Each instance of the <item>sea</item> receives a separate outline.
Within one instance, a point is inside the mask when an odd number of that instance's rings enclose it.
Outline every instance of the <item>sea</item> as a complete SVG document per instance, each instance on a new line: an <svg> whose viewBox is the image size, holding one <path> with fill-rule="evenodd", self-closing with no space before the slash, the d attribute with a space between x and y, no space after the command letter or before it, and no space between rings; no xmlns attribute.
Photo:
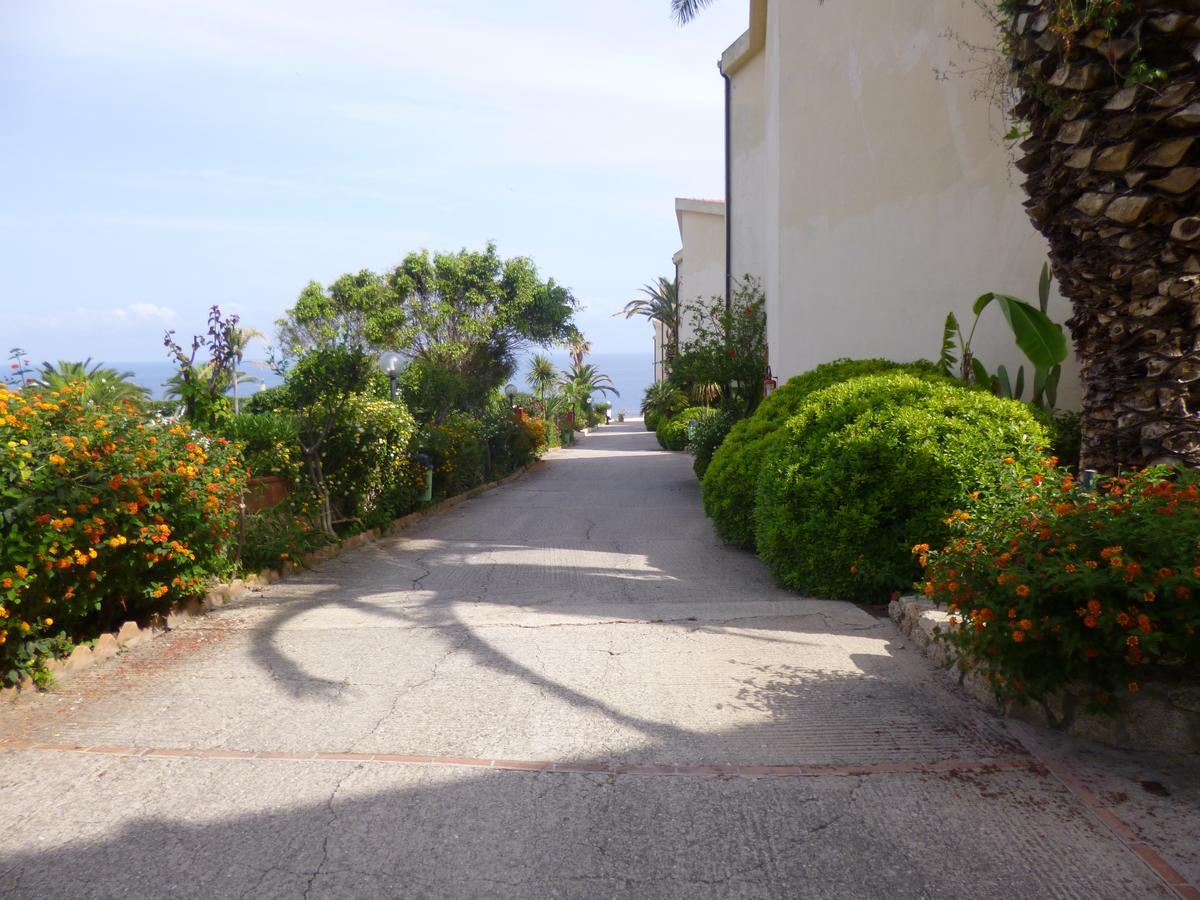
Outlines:
<svg viewBox="0 0 1200 900"><path fill-rule="evenodd" d="M604 353L598 352L588 356L586 362L595 366L599 372L609 376L619 395L604 397L597 395L594 400L606 399L613 404L614 413L623 409L631 416L637 416L643 392L653 381L653 353L648 350L643 352ZM132 373L132 381L150 390L154 399L164 399L165 384L175 371L174 364L164 361L104 361L104 366ZM244 398L256 391L280 384L282 379L269 369L265 361L247 359L242 362L241 369L248 377L241 381L239 391ZM512 381L522 391L529 390L526 378L531 354L526 354L520 360L518 370ZM571 363L567 352L553 351L547 354L560 369L567 369Z"/></svg>

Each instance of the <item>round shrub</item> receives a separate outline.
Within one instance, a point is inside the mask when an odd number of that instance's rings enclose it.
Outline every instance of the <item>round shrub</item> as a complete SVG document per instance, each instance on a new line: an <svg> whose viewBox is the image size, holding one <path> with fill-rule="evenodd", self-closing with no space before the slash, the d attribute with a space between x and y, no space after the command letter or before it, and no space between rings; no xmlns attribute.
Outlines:
<svg viewBox="0 0 1200 900"><path fill-rule="evenodd" d="M939 544L948 533L948 515L968 503L970 493L999 479L1009 466L1026 473L1042 471L1047 434L1025 405L962 386L895 372L854 379L812 394L785 425L777 457L766 462L759 475L755 516L757 550L781 584L811 595L877 602L911 585L921 574L910 548L917 543Z"/></svg>
<svg viewBox="0 0 1200 900"><path fill-rule="evenodd" d="M747 548L754 547L754 509L758 476L764 460L772 457L782 437L781 426L813 392L855 377L902 369L917 376L946 380L931 363L900 364L881 359L863 360L840 360L825 364L791 379L764 400L752 416L735 424L715 452L703 475L703 500L706 513L712 520L718 535L728 542Z"/></svg>
<svg viewBox="0 0 1200 900"><path fill-rule="evenodd" d="M665 450L680 451L687 449L689 423L694 420L699 420L715 414L715 411L704 407L689 407L678 413L670 419L665 421L660 421L656 434L659 443Z"/></svg>
<svg viewBox="0 0 1200 900"><path fill-rule="evenodd" d="M1092 710L1113 711L1120 696L1138 692L1147 678L1196 675L1200 649L1200 471L1158 469L1101 481L1090 490L1081 491L1068 471L1049 467L1031 478L1014 469L982 491L965 516L956 517L949 542L941 550L920 544L912 549L926 567L924 594L950 609L950 628L942 635L961 652L960 665L979 671L1001 699L1040 700L1059 689L1082 689Z"/></svg>

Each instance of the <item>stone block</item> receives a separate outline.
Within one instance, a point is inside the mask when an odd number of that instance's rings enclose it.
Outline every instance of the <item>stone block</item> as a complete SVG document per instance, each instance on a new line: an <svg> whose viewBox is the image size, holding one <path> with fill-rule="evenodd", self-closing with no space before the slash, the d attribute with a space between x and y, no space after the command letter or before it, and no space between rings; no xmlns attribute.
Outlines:
<svg viewBox="0 0 1200 900"><path fill-rule="evenodd" d="M206 595L203 603L205 610L213 610L218 609L226 605L228 598L226 592L221 590L213 590Z"/></svg>
<svg viewBox="0 0 1200 900"><path fill-rule="evenodd" d="M92 648L92 655L96 662L101 661L112 657L116 655L120 648L115 636L111 634L102 634L96 641Z"/></svg>
<svg viewBox="0 0 1200 900"><path fill-rule="evenodd" d="M129 646L139 641L142 637L141 630L135 622L126 622L121 626L116 635L117 643L121 646Z"/></svg>
<svg viewBox="0 0 1200 900"><path fill-rule="evenodd" d="M76 647L69 657L67 658L63 667L64 673L74 673L90 667L95 661L91 648L81 645Z"/></svg>

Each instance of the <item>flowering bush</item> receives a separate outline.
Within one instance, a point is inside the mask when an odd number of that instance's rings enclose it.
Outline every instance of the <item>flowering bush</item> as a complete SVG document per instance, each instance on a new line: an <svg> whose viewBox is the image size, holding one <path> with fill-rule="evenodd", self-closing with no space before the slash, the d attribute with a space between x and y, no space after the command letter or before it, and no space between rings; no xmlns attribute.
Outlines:
<svg viewBox="0 0 1200 900"><path fill-rule="evenodd" d="M1031 475L1011 465L998 484L980 491L968 512L952 515L953 536L941 551L920 543L913 550L926 567L925 594L949 607L954 628L943 636L963 653L963 666L979 668L1001 698L1039 699L1074 682L1089 687L1091 708L1113 708L1115 691L1139 691L1145 670L1158 663L1192 664L1200 661L1200 472L1155 469L1102 482L1092 491L1081 491L1067 471L1054 468L1052 459L1045 470Z"/></svg>
<svg viewBox="0 0 1200 900"><path fill-rule="evenodd" d="M200 592L209 575L230 572L234 564L227 553L232 544L245 472L236 448L223 439L210 439L182 428L148 426L134 406L119 405L104 409L83 401L83 385L71 385L60 391L14 393L0 386L0 494L3 555L0 559L0 674L8 683L41 671L41 658L57 643L92 638L124 617L140 617L174 599Z"/></svg>
<svg viewBox="0 0 1200 900"><path fill-rule="evenodd" d="M453 412L440 424L432 424L423 429L419 439L419 447L430 455L434 468L434 495L445 497L457 495L483 483L485 467L485 446L480 437L480 422L467 413Z"/></svg>
<svg viewBox="0 0 1200 900"><path fill-rule="evenodd" d="M384 399L374 399L365 394L354 394L348 399L321 450L323 474L338 521L352 521L365 528L376 527L410 511L424 485L424 473L413 464L411 443L417 427L404 404Z"/></svg>
<svg viewBox="0 0 1200 900"><path fill-rule="evenodd" d="M953 383L893 372L853 379L810 395L784 427L785 438L777 453L760 471L755 513L757 550L782 585L817 596L878 602L913 583L920 573L908 550L919 540L934 542L948 534L947 514L965 503L970 492L998 478L1006 468L1002 461L1007 456L1020 471L1034 471L1040 463L1047 436L1026 405Z"/></svg>

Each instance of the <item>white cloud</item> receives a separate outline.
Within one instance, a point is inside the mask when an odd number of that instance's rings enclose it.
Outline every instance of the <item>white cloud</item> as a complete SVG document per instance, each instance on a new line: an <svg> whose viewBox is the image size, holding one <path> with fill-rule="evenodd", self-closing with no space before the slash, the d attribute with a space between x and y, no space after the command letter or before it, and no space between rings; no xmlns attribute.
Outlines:
<svg viewBox="0 0 1200 900"><path fill-rule="evenodd" d="M38 312L18 311L15 316L16 323L20 328L35 329L60 329L85 328L91 331L106 325L136 323L168 323L177 318L178 312L171 308L147 302L135 302L123 306L106 309L79 305L69 308Z"/></svg>
<svg viewBox="0 0 1200 900"><path fill-rule="evenodd" d="M112 314L119 319L156 320L168 322L176 318L177 314L174 309L150 303L134 303L124 307L113 310Z"/></svg>

